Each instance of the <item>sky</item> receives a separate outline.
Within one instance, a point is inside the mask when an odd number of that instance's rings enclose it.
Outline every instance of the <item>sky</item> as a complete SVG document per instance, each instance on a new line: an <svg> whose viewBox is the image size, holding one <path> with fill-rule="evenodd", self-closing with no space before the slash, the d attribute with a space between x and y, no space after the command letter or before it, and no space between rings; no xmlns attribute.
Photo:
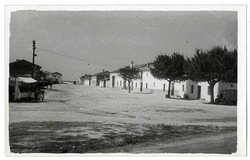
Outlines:
<svg viewBox="0 0 250 160"><path fill-rule="evenodd" d="M206 50L211 48L215 45L226 46L230 49L237 49L237 12L229 11L50 11L18 10L20 11L11 12L9 46L9 61L13 62L17 59L25 59L32 62L32 41L36 40L36 52L35 63L41 66L43 71L60 72L63 76L63 80L76 80L84 74L93 74L104 70L112 71L130 64L131 60L135 64L140 64L153 62L157 55L164 54L170 54L177 52L186 56L192 56L197 48Z"/></svg>

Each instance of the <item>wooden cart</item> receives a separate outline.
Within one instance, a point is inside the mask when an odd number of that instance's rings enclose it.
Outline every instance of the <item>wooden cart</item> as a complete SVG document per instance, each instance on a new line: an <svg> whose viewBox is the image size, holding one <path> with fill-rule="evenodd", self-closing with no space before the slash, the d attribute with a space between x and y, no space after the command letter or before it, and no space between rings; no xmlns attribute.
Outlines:
<svg viewBox="0 0 250 160"><path fill-rule="evenodd" d="M37 81L29 77L18 77L16 78L15 79L15 90L13 94L13 97L14 101L18 101L22 100L29 101L37 101L35 102L43 101L44 99L44 95L45 91L42 91L40 90L38 84L37 86Z"/></svg>

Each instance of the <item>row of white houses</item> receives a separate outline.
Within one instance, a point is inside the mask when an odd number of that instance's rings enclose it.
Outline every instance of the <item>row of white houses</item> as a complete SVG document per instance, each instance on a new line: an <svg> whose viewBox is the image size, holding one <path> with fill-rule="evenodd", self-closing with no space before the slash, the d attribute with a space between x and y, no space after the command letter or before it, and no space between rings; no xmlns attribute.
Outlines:
<svg viewBox="0 0 250 160"><path fill-rule="evenodd" d="M171 96L182 97L180 98L197 99L202 99L208 101L210 101L210 94L211 96L210 88L207 82L204 82L196 83L190 80L189 80L182 82L173 82L169 89L169 84L167 80L160 80L153 77L150 71L151 63L138 65L133 65L132 61L131 63L132 67L136 67L137 68L141 71L140 74L140 79L133 80L130 85L131 85L131 90L133 91L140 92L149 91L154 93L155 92L160 92L168 94L167 93L170 88L170 90ZM107 71L105 71L105 78L100 78L98 83L91 84L91 78L87 79L84 80L82 84L89 85L99 86L102 87L119 88L123 89L128 88L128 82L123 80L118 74L119 69L116 70L111 72L109 72L109 79L108 76ZM214 87L214 99L219 94L221 90L226 89L237 89L237 84L226 83L218 82ZM93 77L94 77L98 76L95 73ZM103 74L102 72L101 75Z"/></svg>

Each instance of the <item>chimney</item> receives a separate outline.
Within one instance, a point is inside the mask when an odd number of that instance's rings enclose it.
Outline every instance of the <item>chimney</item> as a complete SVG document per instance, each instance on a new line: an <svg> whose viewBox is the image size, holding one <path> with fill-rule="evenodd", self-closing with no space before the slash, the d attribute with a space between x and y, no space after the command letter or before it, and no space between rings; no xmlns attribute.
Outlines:
<svg viewBox="0 0 250 160"><path fill-rule="evenodd" d="M130 68L133 68L133 61L131 61Z"/></svg>
<svg viewBox="0 0 250 160"><path fill-rule="evenodd" d="M20 59L16 59L16 62L20 61Z"/></svg>
<svg viewBox="0 0 250 160"><path fill-rule="evenodd" d="M150 63L147 63L147 67L149 68L150 67Z"/></svg>
<svg viewBox="0 0 250 160"><path fill-rule="evenodd" d="M105 69L103 69L103 72L105 72Z"/></svg>

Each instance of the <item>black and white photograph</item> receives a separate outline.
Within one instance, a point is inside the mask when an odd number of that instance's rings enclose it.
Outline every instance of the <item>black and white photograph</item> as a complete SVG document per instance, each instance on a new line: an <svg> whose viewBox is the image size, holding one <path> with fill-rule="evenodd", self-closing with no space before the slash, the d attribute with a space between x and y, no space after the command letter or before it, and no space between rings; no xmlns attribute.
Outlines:
<svg viewBox="0 0 250 160"><path fill-rule="evenodd" d="M80 6L20 6L6 6L5 32L6 70L5 78L6 82L5 129L5 149L8 156L37 155L76 155L80 156L89 155L114 155L118 154L131 155L172 155L246 155L246 149L246 6L237 5L205 6L207 5L179 6Z"/></svg>

